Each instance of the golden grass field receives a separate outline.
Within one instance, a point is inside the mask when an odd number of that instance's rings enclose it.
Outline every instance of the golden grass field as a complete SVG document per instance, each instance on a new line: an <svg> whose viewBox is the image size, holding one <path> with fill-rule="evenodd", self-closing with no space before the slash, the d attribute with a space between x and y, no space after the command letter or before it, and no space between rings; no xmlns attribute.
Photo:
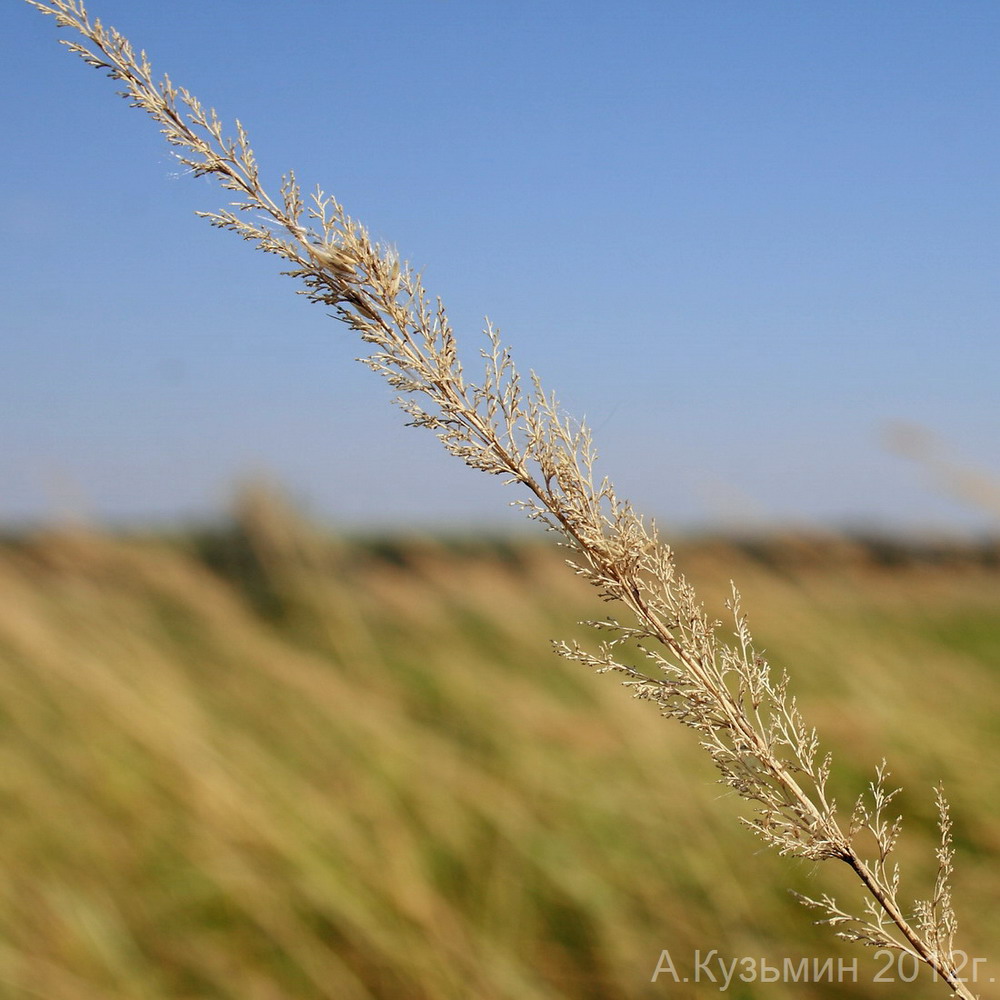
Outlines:
<svg viewBox="0 0 1000 1000"><path fill-rule="evenodd" d="M837 866L778 858L738 825L741 803L719 785L693 734L631 698L614 676L596 676L550 653L549 640L585 635L575 622L607 611L546 542L332 538L259 493L244 500L231 528L129 538L78 528L8 537L0 549L0 796L4 805L0 889L0 997L58 1000L269 1000L651 998L922 998L942 995L942 984L872 982L887 962L836 938L787 892L842 894L853 908L857 890ZM679 562L710 606L721 607L731 577L740 585L758 642L791 676L805 714L835 758L834 783L846 813L885 755L905 820L900 850L908 898L929 893L937 835L932 784L944 781L955 819L960 946L989 962L978 967L980 994L996 996L1000 833L1000 547L856 542L832 537L744 542L705 539L680 546ZM666 948L681 979L696 975L696 955L733 960L858 962L857 982L740 982L741 964L727 990L717 983L651 976Z"/></svg>

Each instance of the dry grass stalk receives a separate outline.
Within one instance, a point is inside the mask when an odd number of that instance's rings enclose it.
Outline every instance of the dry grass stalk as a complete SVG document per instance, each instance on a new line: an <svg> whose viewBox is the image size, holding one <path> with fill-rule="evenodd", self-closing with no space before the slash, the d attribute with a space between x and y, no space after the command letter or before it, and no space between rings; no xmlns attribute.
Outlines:
<svg viewBox="0 0 1000 1000"><path fill-rule="evenodd" d="M618 671L637 697L653 701L664 714L695 730L726 783L754 807L748 825L779 853L819 861L836 859L851 867L865 888L861 910L843 911L832 897L802 898L846 939L906 953L930 967L958 997L974 1000L957 973L953 942L956 926L949 887L952 870L951 828L946 802L938 790L941 837L937 877L931 898L914 903L909 918L900 899L900 871L891 859L901 822L885 813L896 792L887 788L884 761L844 827L826 788L831 764L788 692L788 676L776 676L755 649L736 589L728 605L735 621L735 640L726 642L675 565L671 550L606 480L594 480L595 454L589 429L566 418L533 373L525 383L492 325L486 327L485 373L478 384L467 380L443 304L429 300L418 275L391 249L372 242L364 228L321 190L305 199L293 174L284 178L277 199L265 192L246 132L238 121L235 139L227 138L215 113L166 77L156 82L145 52L137 55L125 37L90 16L80 0L27 1L62 27L74 28L87 42L63 41L71 51L124 85L123 97L155 119L179 159L195 176L212 175L237 198L226 210L199 214L286 261L310 300L328 306L372 348L362 361L402 393L397 401L415 426L434 429L446 450L474 468L525 488L528 498L517 502L529 517L558 533L571 552L570 566L627 614L590 624L609 637L593 652L558 642L559 654L602 672ZM653 668L647 674L626 663L619 650L637 648ZM874 846L869 858L858 843L864 837Z"/></svg>
<svg viewBox="0 0 1000 1000"><path fill-rule="evenodd" d="M951 457L945 444L926 428L907 422L894 422L885 428L884 440L888 449L903 457L917 462L941 491L994 518L1000 518L1000 484L994 476L976 468L967 466Z"/></svg>

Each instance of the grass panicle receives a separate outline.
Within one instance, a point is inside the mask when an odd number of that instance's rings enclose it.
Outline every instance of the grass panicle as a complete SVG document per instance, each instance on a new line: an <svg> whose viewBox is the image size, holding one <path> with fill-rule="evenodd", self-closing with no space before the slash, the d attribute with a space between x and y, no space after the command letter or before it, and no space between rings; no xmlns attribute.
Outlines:
<svg viewBox="0 0 1000 1000"><path fill-rule="evenodd" d="M27 1L84 40L64 42L70 50L123 85L125 98L155 119L180 162L196 176L212 175L235 199L226 209L199 214L282 260L309 300L327 307L370 347L362 361L394 388L411 425L433 430L446 450L469 466L521 488L524 514L560 536L574 571L594 586L614 610L613 616L591 623L602 638L592 650L574 642L555 644L559 655L600 671L620 673L635 696L654 702L662 713L693 729L727 785L751 805L750 828L778 853L816 861L837 860L851 867L864 892L859 910L844 910L832 897L804 898L841 937L879 948L898 949L930 967L956 995L971 1000L974 996L959 978L953 943L956 925L949 886L952 869L951 827L946 804L938 791L941 836L937 878L930 898L907 906L901 899L901 875L892 858L901 823L889 811L896 792L888 789L886 765L879 766L868 793L844 823L827 788L832 764L790 693L787 675L773 671L755 646L735 588L728 606L733 621L728 638L674 564L673 553L650 524L594 472L596 455L589 428L568 418L534 374L523 378L494 326L486 324L482 376L471 382L461 363L456 338L442 303L429 297L418 274L391 248L376 243L335 199L318 190L307 198L292 173L285 176L275 197L265 191L246 131L237 121L234 138L227 137L216 114L165 76L157 83L144 51L137 54L125 37L91 17L80 0Z"/></svg>

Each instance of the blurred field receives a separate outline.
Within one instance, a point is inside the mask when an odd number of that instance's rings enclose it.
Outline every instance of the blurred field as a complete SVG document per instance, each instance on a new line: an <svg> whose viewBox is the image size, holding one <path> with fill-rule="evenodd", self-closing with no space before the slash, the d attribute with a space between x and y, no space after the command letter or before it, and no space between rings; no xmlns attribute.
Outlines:
<svg viewBox="0 0 1000 1000"><path fill-rule="evenodd" d="M259 494L246 499L231 529L167 537L119 538L77 529L9 539L0 547L0 852L0 997L62 1000L198 1000L680 998L719 995L721 983L649 982L664 948L682 977L695 975L695 951L780 966L784 959L858 960L858 983L731 983L729 998L944 997L942 984L871 982L886 962L836 940L787 894L790 888L857 899L846 872L773 857L739 825L740 803L721 790L690 733L630 698L613 677L595 677L549 653L548 640L582 634L575 622L607 612L545 543L330 539ZM702 541L681 547L679 562L717 608L732 576L740 585L760 646L791 673L805 713L834 755L838 795L847 811L883 754L904 791L897 801L906 817L901 853L908 896L928 891L936 839L931 784L943 780L952 803L959 854L956 893L963 947L990 960L979 979L1000 977L1000 766L1000 548L829 540Z"/></svg>

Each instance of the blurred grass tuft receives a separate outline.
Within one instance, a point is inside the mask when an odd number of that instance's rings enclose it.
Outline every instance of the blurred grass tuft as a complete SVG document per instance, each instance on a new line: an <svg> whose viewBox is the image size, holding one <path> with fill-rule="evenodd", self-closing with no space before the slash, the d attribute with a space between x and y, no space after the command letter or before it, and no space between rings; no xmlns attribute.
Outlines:
<svg viewBox="0 0 1000 1000"><path fill-rule="evenodd" d="M585 635L571 623L604 613L594 595L562 566L559 551L537 542L330 537L263 491L244 495L230 526L167 537L120 537L78 529L7 539L0 547L0 794L4 819L0 889L0 995L11 997L276 1000L413 1000L695 997L717 992L718 986L650 979L663 948L686 975L696 950L729 958L856 958L859 952L812 926L786 890L852 892L851 885L766 854L736 822L740 803L719 791L690 734L631 699L610 678L592 676L547 652L549 639ZM1000 935L998 911L1000 594L997 547L792 537L749 541L702 539L682 547L680 560L703 594L721 601L731 575L738 579L761 645L794 675L802 704L835 755L837 791L845 809L868 783L870 762L885 754L905 796L904 870L926 877L936 835L929 785L943 779L952 802L960 856L956 889L967 936L985 956ZM916 998L940 992L929 983L888 985L869 982L880 965L863 952L851 997ZM842 997L843 984L780 983L732 986L732 997Z"/></svg>

